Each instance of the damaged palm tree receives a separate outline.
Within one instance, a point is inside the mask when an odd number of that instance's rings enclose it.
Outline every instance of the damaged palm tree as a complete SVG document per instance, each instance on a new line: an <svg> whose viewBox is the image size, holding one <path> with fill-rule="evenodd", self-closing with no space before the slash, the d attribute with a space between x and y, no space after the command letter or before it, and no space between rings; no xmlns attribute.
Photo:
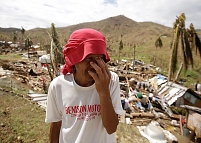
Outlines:
<svg viewBox="0 0 201 143"><path fill-rule="evenodd" d="M189 39L191 49L194 50L195 48L196 54L197 56L198 51L201 58L201 43L200 39L197 34L192 23L191 23L188 30L188 27L187 30L186 29L188 36L188 41Z"/></svg>
<svg viewBox="0 0 201 143"><path fill-rule="evenodd" d="M30 37L27 37L25 40L25 46L27 49L28 59L29 57L29 51L31 47L33 44L32 39L31 41Z"/></svg>
<svg viewBox="0 0 201 143"><path fill-rule="evenodd" d="M167 35L165 34L160 35L156 40L155 43L155 49L156 47L155 51L154 56L153 62L154 60L153 65L155 65L156 59L156 58L157 47L160 47L160 49L163 45L161 38L162 37L167 37Z"/></svg>
<svg viewBox="0 0 201 143"><path fill-rule="evenodd" d="M21 45L20 43L22 50L23 50L22 46L23 48L23 44L25 32L26 31L23 27L20 29L22 36L21 41Z"/></svg>
<svg viewBox="0 0 201 143"><path fill-rule="evenodd" d="M16 43L17 39L17 31L13 32L12 31L13 38L13 42Z"/></svg>
<svg viewBox="0 0 201 143"><path fill-rule="evenodd" d="M119 45L119 61L120 59L120 52L123 48L123 44L122 39L123 35L121 35L121 39Z"/></svg>
<svg viewBox="0 0 201 143"><path fill-rule="evenodd" d="M54 25L54 23L52 23L51 26L51 36L53 43L56 47L54 49L55 59L57 63L63 64L64 63L62 51L62 48L60 44L58 35Z"/></svg>
<svg viewBox="0 0 201 143"><path fill-rule="evenodd" d="M193 58L192 53L188 39L187 30L186 32L185 26L185 22L186 18L184 13L183 13L178 17L177 18L175 24L174 22L173 31L173 41L171 46L172 50L172 52L169 65L168 80L169 81L171 81L171 79L174 74L176 70L177 61L178 49L179 45L179 41L181 42L182 56L182 61L180 69L184 66L185 70L189 69L188 68L188 66L190 63L193 67ZM180 70L177 75L175 79L176 81L179 76L181 70Z"/></svg>
<svg viewBox="0 0 201 143"><path fill-rule="evenodd" d="M51 41L51 46L50 55L51 65L52 71L48 65L47 66L48 70L51 80L52 80L56 77L57 77L59 73L58 70L59 64L63 64L64 63L62 51L62 48L59 42L59 38L57 32L55 28L54 23L52 23L51 26L51 32L50 34L48 33L50 37Z"/></svg>

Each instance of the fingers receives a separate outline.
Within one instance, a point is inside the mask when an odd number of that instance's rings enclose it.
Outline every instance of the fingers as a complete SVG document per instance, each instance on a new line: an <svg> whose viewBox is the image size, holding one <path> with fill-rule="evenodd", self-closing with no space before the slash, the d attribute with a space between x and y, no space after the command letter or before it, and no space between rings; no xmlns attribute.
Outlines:
<svg viewBox="0 0 201 143"><path fill-rule="evenodd" d="M99 60L101 61L100 66L104 74L109 76L110 79L111 75L107 65L106 64L103 59ZM102 65L101 66L101 64L102 64Z"/></svg>
<svg viewBox="0 0 201 143"><path fill-rule="evenodd" d="M106 64L103 60L104 59L98 58L96 58L96 63L92 62L90 62L91 65L95 70L97 74L100 78L110 77L110 73L108 68Z"/></svg>
<svg viewBox="0 0 201 143"><path fill-rule="evenodd" d="M89 71L89 74L95 79L99 77L101 78L103 74L102 71L101 67L99 67L96 63L92 62L90 62L90 65L94 68L96 72L93 72Z"/></svg>
<svg viewBox="0 0 201 143"><path fill-rule="evenodd" d="M98 76L97 74L91 71L88 71L89 75L93 77L92 78L96 81L97 81L99 77Z"/></svg>
<svg viewBox="0 0 201 143"><path fill-rule="evenodd" d="M109 88L110 80L111 76L106 64L101 58L97 59L96 58L96 62L90 62L90 65L93 67L96 72L90 71L89 72L89 73L92 77L94 79L97 91L99 94L104 93L105 93L105 91Z"/></svg>

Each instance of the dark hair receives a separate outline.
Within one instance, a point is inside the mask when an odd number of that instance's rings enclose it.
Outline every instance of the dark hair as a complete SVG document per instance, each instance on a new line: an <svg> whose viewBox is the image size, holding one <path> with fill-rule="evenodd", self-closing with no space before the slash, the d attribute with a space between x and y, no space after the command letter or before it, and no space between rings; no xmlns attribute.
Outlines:
<svg viewBox="0 0 201 143"><path fill-rule="evenodd" d="M76 72L76 69L74 64L72 67L72 71L75 75Z"/></svg>

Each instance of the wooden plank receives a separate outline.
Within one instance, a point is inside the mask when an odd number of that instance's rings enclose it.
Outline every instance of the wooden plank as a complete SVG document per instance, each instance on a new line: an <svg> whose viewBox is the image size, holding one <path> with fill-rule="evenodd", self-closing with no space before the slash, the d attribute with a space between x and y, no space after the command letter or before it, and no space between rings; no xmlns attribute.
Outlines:
<svg viewBox="0 0 201 143"><path fill-rule="evenodd" d="M37 101L35 102L40 101L47 100L47 97L40 97L36 98L33 98L32 101Z"/></svg>
<svg viewBox="0 0 201 143"><path fill-rule="evenodd" d="M152 113L145 113L141 112L143 113L132 113L130 114L134 117L145 117L154 118L156 116Z"/></svg>
<svg viewBox="0 0 201 143"><path fill-rule="evenodd" d="M46 97L48 95L46 94L36 94L35 93L27 95L32 98L42 97Z"/></svg>

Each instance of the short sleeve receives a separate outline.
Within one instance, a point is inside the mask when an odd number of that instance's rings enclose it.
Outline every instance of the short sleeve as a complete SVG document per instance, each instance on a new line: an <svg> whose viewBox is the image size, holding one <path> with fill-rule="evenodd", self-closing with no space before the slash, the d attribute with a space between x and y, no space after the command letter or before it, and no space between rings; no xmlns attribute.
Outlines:
<svg viewBox="0 0 201 143"><path fill-rule="evenodd" d="M124 113L124 111L122 107L120 95L120 89L119 78L117 74L113 72L111 72L112 78L111 76L110 88L110 92L113 105L114 109L116 113L116 114L121 115L125 114Z"/></svg>
<svg viewBox="0 0 201 143"><path fill-rule="evenodd" d="M45 121L46 123L57 122L61 120L62 120L62 116L61 112L58 107L59 107L58 105L58 101L56 97L59 96L55 93L57 93L56 90L56 85L55 87L56 81L57 80L53 80L50 85L48 90L47 103L46 112L46 116Z"/></svg>

